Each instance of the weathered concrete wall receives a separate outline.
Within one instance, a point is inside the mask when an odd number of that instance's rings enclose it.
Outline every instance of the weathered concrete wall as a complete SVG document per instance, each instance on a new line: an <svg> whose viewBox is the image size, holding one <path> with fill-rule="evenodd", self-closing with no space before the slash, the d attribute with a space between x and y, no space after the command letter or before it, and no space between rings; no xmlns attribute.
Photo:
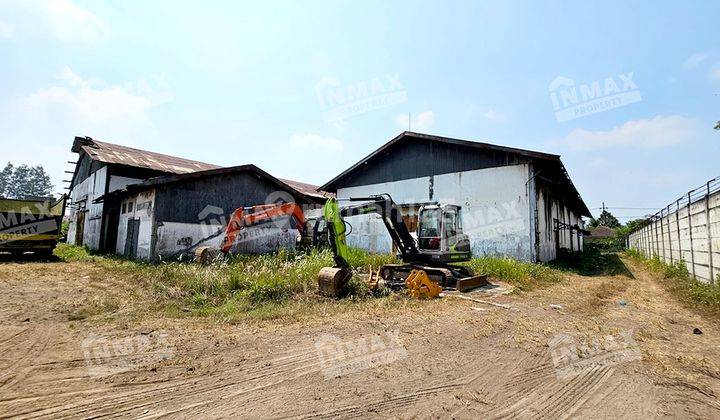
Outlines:
<svg viewBox="0 0 720 420"><path fill-rule="evenodd" d="M720 190L707 195L694 197L689 207L686 200L681 204L678 210L665 212L658 218L643 228L632 233L628 239L628 246L640 252L648 258L656 257L669 264L684 263L690 273L700 280L720 282Z"/></svg>
<svg viewBox="0 0 720 420"><path fill-rule="evenodd" d="M116 252L124 255L125 251L129 220L140 220L136 258L148 260L176 258L180 253L192 251L191 247L221 231L224 232L227 222L222 212L215 218L196 223L171 222L159 219L158 214L168 214L168 209L159 212L159 206L170 205L169 201L157 202L155 190L149 190L129 197L122 201L121 208L127 208L132 203L133 210L120 214ZM251 227L243 229L230 253L255 254L273 252L282 249L291 250L295 248L299 230L280 227L273 224ZM199 246L208 246L212 248L220 248L223 237L222 233L212 238L201 242Z"/></svg>
<svg viewBox="0 0 720 420"><path fill-rule="evenodd" d="M153 242L155 199L155 190L149 190L130 197L122 201L121 208L125 206L125 213L121 213L119 218L117 242L116 253L124 255L128 229L128 220L140 220L136 253L134 257L140 259L149 260L153 258ZM128 211L127 208L132 202L132 210Z"/></svg>
<svg viewBox="0 0 720 420"><path fill-rule="evenodd" d="M168 222L163 222L157 226L157 238L155 254L163 258L173 258L201 240L220 230L225 231L225 225L215 225L211 226L199 224ZM284 229L272 227L257 227L244 228L230 252L244 254L259 254L277 251L281 249L293 250L297 239L298 231L294 229ZM222 234L209 240L202 242L201 246L208 246L212 248L220 248L223 237Z"/></svg>
<svg viewBox="0 0 720 420"><path fill-rule="evenodd" d="M502 255L526 261L535 261L535 240L534 225L531 220L531 207L529 198L533 181L529 176L531 168L529 164L520 164L424 177L377 184L340 188L336 194L340 198L389 193L398 204L409 204L436 201L447 204L456 204L462 206L464 232L468 234L474 256L491 255ZM379 253L390 253L392 248L392 241L378 215L362 215L347 218L353 229L347 240L350 245Z"/></svg>

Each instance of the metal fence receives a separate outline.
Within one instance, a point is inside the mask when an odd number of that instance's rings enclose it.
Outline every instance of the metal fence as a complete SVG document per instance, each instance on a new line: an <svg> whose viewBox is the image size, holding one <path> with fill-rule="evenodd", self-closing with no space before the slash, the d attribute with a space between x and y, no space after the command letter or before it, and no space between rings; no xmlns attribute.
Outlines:
<svg viewBox="0 0 720 420"><path fill-rule="evenodd" d="M656 257L669 264L684 263L693 277L701 281L717 283L720 279L720 177L716 177L702 186L690 191L648 219L645 226L632 232L628 238L628 247L638 251L648 258Z"/></svg>

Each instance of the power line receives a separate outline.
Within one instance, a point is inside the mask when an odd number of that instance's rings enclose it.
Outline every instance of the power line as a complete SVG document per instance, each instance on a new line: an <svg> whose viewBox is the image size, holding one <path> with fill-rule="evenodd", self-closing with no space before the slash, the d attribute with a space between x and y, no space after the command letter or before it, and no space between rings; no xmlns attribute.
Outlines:
<svg viewBox="0 0 720 420"><path fill-rule="evenodd" d="M628 210L656 210L661 208L659 207L611 207L605 206L604 209ZM601 210L604 208L602 207L598 207L594 208L590 208L593 210Z"/></svg>

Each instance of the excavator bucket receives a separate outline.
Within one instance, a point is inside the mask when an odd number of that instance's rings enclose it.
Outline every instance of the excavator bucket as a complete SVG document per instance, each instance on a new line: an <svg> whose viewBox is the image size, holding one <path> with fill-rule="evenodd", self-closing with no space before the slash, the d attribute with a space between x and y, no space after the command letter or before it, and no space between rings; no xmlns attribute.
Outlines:
<svg viewBox="0 0 720 420"><path fill-rule="evenodd" d="M321 295L329 297L339 297L343 295L346 286L352 275L352 271L350 268L328 267L323 267L318 274L318 290Z"/></svg>
<svg viewBox="0 0 720 420"><path fill-rule="evenodd" d="M424 270L412 270L406 281L407 286L411 296L415 298L426 298L430 299L438 297L442 290L442 288L436 283L432 281Z"/></svg>

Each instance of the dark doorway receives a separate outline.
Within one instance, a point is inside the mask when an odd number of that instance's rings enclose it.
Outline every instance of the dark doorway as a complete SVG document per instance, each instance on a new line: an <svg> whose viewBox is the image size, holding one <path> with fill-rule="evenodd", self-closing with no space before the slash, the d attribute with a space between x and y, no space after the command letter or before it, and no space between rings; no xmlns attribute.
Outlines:
<svg viewBox="0 0 720 420"><path fill-rule="evenodd" d="M106 203L104 211L103 222L103 227L101 241L101 252L116 253L118 227L120 212L119 206L112 204Z"/></svg>
<svg viewBox="0 0 720 420"><path fill-rule="evenodd" d="M124 255L129 258L134 258L136 257L138 242L138 238L140 223L140 219L129 219L127 227L127 234L125 244Z"/></svg>
<svg viewBox="0 0 720 420"><path fill-rule="evenodd" d="M84 246L83 241L84 227L86 211L84 209L78 211L76 215L76 225L75 240L75 244L79 246Z"/></svg>

